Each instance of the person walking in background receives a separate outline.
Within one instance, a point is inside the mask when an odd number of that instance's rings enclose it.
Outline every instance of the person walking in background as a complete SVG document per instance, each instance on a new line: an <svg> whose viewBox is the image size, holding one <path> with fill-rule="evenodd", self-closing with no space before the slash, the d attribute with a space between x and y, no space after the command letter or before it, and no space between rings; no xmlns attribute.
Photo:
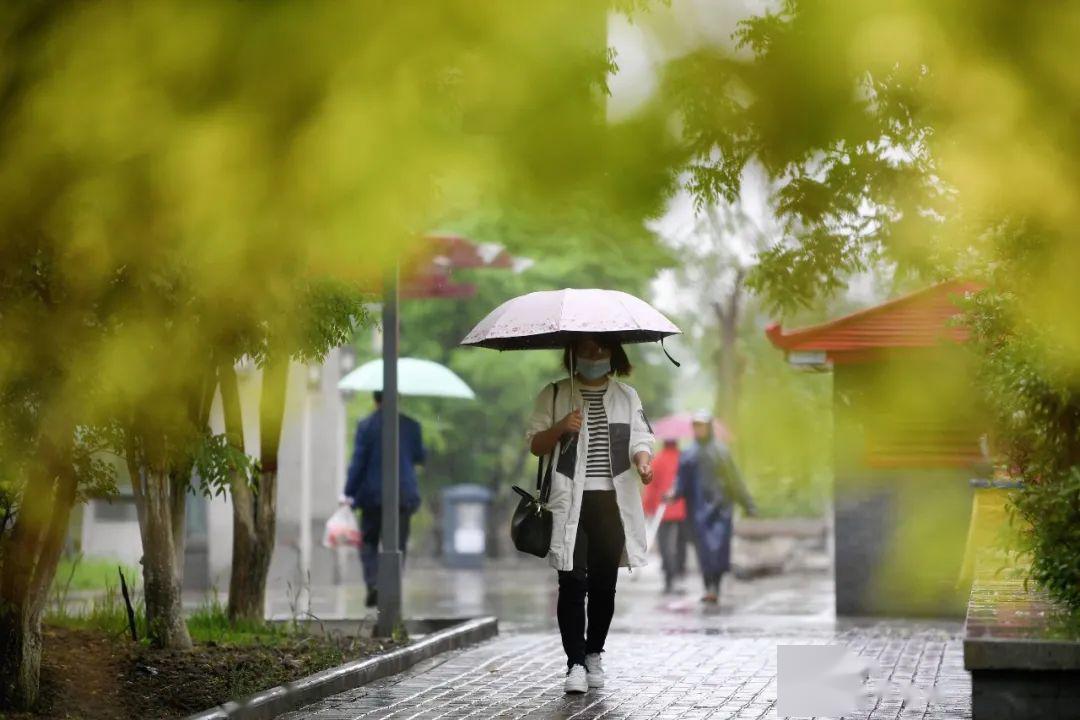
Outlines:
<svg viewBox="0 0 1080 720"><path fill-rule="evenodd" d="M718 604L722 575L730 569L731 544L734 505L739 504L750 517L756 515L756 508L727 447L715 437L712 415L706 411L699 411L693 416L694 443L681 455L675 491L669 495L669 499L682 498L686 501L705 589L702 601L711 604Z"/></svg>
<svg viewBox="0 0 1080 720"><path fill-rule="evenodd" d="M657 544L659 548L664 579L664 593L675 592L674 581L685 569L686 550L690 533L686 520L685 500L679 498L667 503L657 533ZM666 439L662 448L653 461L653 482L644 488L643 503L645 513L651 516L658 512L662 503L666 502L665 498L673 492L678 469L680 453L676 439Z"/></svg>
<svg viewBox="0 0 1080 720"><path fill-rule="evenodd" d="M531 452L540 458L554 452L555 464L548 503L553 523L548 561L558 572L557 618L567 662L565 693L580 693L605 686L601 656L612 619L619 566L637 567L646 564L646 529L638 481L647 484L652 480L653 436L635 389L611 377L628 375L632 368L622 346L602 335L582 335L564 351L563 365L573 375L545 387L538 396L526 430Z"/></svg>
<svg viewBox="0 0 1080 720"><path fill-rule="evenodd" d="M374 392L376 410L358 423L353 453L341 502L361 511L360 526L362 538L360 550L364 581L367 590L366 607L377 606L377 593L378 559L382 519L382 392ZM415 466L425 463L425 454L420 423L412 418L400 413L399 418L399 470L400 486L399 527L399 545L404 557L408 540L411 516L421 505Z"/></svg>

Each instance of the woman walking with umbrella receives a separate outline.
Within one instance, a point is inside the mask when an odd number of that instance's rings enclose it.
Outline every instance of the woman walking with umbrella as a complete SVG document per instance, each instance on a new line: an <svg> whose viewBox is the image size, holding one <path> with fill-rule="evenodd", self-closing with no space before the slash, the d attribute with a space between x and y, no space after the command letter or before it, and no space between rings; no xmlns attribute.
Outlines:
<svg viewBox="0 0 1080 720"><path fill-rule="evenodd" d="M598 335L585 335L564 350L564 366L571 376L540 391L528 428L530 450L541 457L558 448L549 504L554 519L549 560L558 573L557 617L568 666L565 688L567 692L582 692L605 685L601 657L613 615L619 564L631 567L645 565L645 523L638 482L650 483L653 438L634 388L610 377L628 375L632 368L620 344ZM552 406L559 421L552 423ZM577 380L576 392L570 378Z"/></svg>
<svg viewBox="0 0 1080 720"><path fill-rule="evenodd" d="M579 693L605 685L601 655L613 616L617 576L620 565L635 568L646 564L646 526L641 500L641 483L650 483L654 437L635 389L615 378L629 375L632 368L621 343L658 340L679 330L642 300L622 293L597 290L566 290L525 296L503 304L466 337L465 343L501 349L561 348L567 377L544 388L536 399L526 432L531 452L540 458L550 454L554 463L546 505L553 519L547 560L558 573L557 617L568 666L564 687L567 693Z"/></svg>

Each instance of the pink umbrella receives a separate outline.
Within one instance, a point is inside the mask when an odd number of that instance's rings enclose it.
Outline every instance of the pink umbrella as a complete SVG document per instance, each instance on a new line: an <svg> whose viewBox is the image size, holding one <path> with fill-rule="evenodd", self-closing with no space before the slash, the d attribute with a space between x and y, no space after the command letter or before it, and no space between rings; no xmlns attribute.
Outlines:
<svg viewBox="0 0 1080 720"><path fill-rule="evenodd" d="M659 341L667 336L680 333L679 328L645 301L620 291L597 289L564 289L529 293L505 302L489 314L462 340L462 344L502 350L537 349L560 349L568 345L575 334L588 333L612 336L622 344Z"/></svg>
<svg viewBox="0 0 1080 720"><path fill-rule="evenodd" d="M564 289L555 291L538 291L508 300L490 313L462 340L461 344L501 350L546 349L560 349L568 346L575 336L583 333L604 335L624 344L657 341L682 331L647 302L621 291L597 289ZM573 361L571 357L571 389L573 393ZM678 367L678 362L667 356Z"/></svg>
<svg viewBox="0 0 1080 720"><path fill-rule="evenodd" d="M654 435L661 440L676 440L693 438L692 413L683 412L666 416L654 422L653 427ZM724 424L714 419L713 423L715 436L725 443L730 442L732 438L731 434Z"/></svg>

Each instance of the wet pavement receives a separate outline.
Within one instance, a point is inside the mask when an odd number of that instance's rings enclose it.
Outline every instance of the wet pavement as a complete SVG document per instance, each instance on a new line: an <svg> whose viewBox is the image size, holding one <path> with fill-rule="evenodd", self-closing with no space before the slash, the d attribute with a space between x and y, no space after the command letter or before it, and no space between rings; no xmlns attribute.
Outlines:
<svg viewBox="0 0 1080 720"><path fill-rule="evenodd" d="M692 573L680 583L682 593L663 596L657 569L651 566L630 572L621 569L617 592L617 612L612 628L649 626L661 631L676 626L686 630L713 628L735 615L744 624L759 616L773 622L779 617L796 624L833 620L832 577L827 573L793 573L742 582L725 576L722 606L705 610L699 601L701 583ZM490 614L498 617L503 631L519 632L555 630L556 574L541 562L503 563L481 570L452 570L430 560L407 569L404 585L404 614L408 617L473 617ZM374 612L363 607L365 591L361 584L317 587L302 588L289 593L288 588L270 596L270 616L284 618L309 612L319 618L345 618L374 617Z"/></svg>
<svg viewBox="0 0 1080 720"><path fill-rule="evenodd" d="M410 567L406 580L406 614L413 617L495 614L500 618L501 636L485 644L442 655L407 672L334 697L281 718L289 720L347 720L394 718L648 718L659 720L678 718L775 718L777 645L842 644L868 661L872 669L856 717L868 719L957 720L970 718L970 678L963 668L961 623L948 621L836 620L832 610L832 577L826 572L797 572L749 581L726 580L720 609L705 609L698 600L699 584L690 578L684 595L660 595L658 571L651 567L620 577L616 614L605 655L607 686L582 696L565 696L561 690L565 663L554 621L555 575L538 562L500 566L481 571L453 571L432 565ZM361 611L362 592L355 588L312 588L312 613L353 615Z"/></svg>

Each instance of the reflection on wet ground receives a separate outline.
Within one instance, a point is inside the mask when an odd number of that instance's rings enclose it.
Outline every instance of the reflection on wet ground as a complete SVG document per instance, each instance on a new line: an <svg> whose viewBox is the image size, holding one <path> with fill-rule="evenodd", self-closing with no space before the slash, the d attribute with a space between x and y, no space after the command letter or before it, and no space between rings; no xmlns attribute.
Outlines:
<svg viewBox="0 0 1080 720"><path fill-rule="evenodd" d="M622 572L618 586L617 614L612 628L617 631L694 631L729 626L736 617L740 626L754 625L754 618L798 626L833 620L832 575L826 572L798 572L749 580L725 578L720 606L714 607L700 603L700 581L692 575L684 579L677 594L662 594L658 567L651 566ZM429 560L412 564L406 569L404 610L407 617L465 617L487 615L497 616L504 632L544 631L555 628L556 574L542 562L500 563L481 569L449 569ZM288 617L298 609L322 618L357 618L374 615L363 605L365 594L362 584L312 586L310 599L279 592L271 597L271 612L274 617Z"/></svg>

